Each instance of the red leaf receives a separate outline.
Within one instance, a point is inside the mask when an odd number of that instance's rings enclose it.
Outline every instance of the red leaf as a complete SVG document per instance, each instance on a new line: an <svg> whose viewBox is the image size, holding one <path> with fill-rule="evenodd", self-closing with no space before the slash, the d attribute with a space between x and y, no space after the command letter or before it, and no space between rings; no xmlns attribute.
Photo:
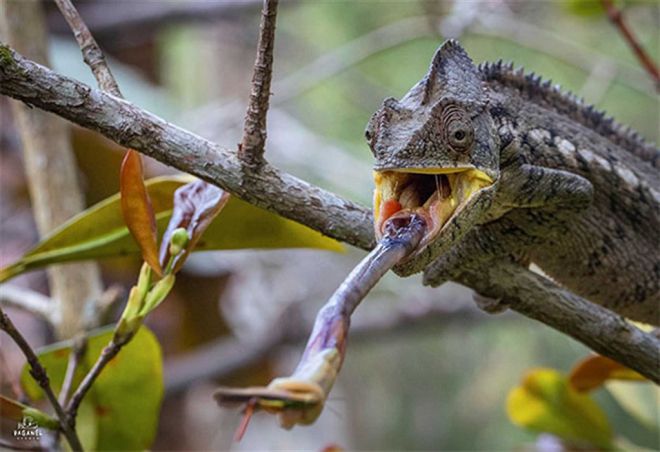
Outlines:
<svg viewBox="0 0 660 452"><path fill-rule="evenodd" d="M156 219L153 210L150 198L144 185L143 170L141 157L136 151L128 149L121 166L120 179L121 205L124 218L128 228L141 250L143 258L158 275L163 274L158 258Z"/></svg>
<svg viewBox="0 0 660 452"><path fill-rule="evenodd" d="M177 228L184 228L188 233L189 240L185 250L176 257L173 268L174 273L180 269L188 255L204 232L228 201L230 195L221 189L204 181L199 180L185 185L175 191L173 213L161 243L160 254L160 262L164 268L170 259L169 245L172 234Z"/></svg>

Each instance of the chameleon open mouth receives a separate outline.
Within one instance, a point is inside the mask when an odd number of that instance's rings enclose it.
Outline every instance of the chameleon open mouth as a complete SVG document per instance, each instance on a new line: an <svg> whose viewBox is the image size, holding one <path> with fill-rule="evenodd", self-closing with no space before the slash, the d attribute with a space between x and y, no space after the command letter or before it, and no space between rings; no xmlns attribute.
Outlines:
<svg viewBox="0 0 660 452"><path fill-rule="evenodd" d="M374 198L374 222L377 239L382 237L387 225L405 224L415 214L421 216L427 224L427 232L417 248L421 250L438 236L446 224L462 210L479 191L492 185L493 179L483 172L472 168L407 168L374 172L375 187Z"/></svg>

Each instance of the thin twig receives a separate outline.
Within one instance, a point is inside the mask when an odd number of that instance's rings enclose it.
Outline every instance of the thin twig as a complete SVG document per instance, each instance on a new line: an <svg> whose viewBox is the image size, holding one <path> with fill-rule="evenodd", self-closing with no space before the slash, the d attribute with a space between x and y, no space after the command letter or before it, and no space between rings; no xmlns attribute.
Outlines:
<svg viewBox="0 0 660 452"><path fill-rule="evenodd" d="M640 63L652 78L655 84L657 91L660 91L660 72L652 59L648 54L630 28L624 20L622 12L617 8L611 0L600 0L610 21L613 23L630 47Z"/></svg>
<svg viewBox="0 0 660 452"><path fill-rule="evenodd" d="M101 89L108 92L117 97L123 97L121 93L118 85L107 64L104 54L76 9L73 5L70 0L54 0L68 24L71 28L82 52L84 61L91 69Z"/></svg>
<svg viewBox="0 0 660 452"><path fill-rule="evenodd" d="M72 389L77 370L81 363L87 350L88 340L87 335L83 333L74 337L65 375L61 390L58 398L61 405L66 406ZM86 330L96 327L99 321L107 309L119 300L124 291L121 286L116 285L109 288L101 294L98 300L87 305L87 312L83 313L84 325ZM75 413L72 420L74 426L75 424ZM67 415L71 417L71 413L67 409ZM79 396L81 400L85 393Z"/></svg>
<svg viewBox="0 0 660 452"><path fill-rule="evenodd" d="M264 0L260 28L256 60L254 65L250 98L244 122L244 131L238 154L240 159L250 165L262 164L267 132L266 127L266 122L269 103L272 72L275 28L278 0Z"/></svg>
<svg viewBox="0 0 660 452"><path fill-rule="evenodd" d="M60 402L64 407L67 404L77 370L81 363L87 350L88 338L84 333L74 338L72 348L67 365L65 377L59 397ZM106 311L120 299L124 292L123 288L118 285L113 285L103 292L97 301L88 305L88 312L84 313L85 325L86 329L91 329L97 326ZM88 390L87 388L84 393L77 395L81 399L77 403L78 405ZM69 417L72 414L67 410ZM98 358L101 360L103 355Z"/></svg>
<svg viewBox="0 0 660 452"><path fill-rule="evenodd" d="M19 331L15 327L13 323L0 307L0 328L8 334L18 346L25 356L30 367L30 374L43 390L50 403L54 409L60 422L60 427L71 447L75 451L82 451L82 446L73 426L68 422L67 415L58 401L51 387L49 378L45 369L41 364L36 354Z"/></svg>
<svg viewBox="0 0 660 452"><path fill-rule="evenodd" d="M73 386L73 382L78 368L84 356L87 349L87 338L85 334L80 334L73 339L73 343L71 349L63 382L58 399L62 406L66 406L71 391Z"/></svg>
<svg viewBox="0 0 660 452"><path fill-rule="evenodd" d="M109 362L118 354L121 349L129 340L119 343L113 339L104 349L90 371L86 375L72 396L66 408L66 410L69 422L75 422L79 407L83 399L92 386L94 382Z"/></svg>
<svg viewBox="0 0 660 452"><path fill-rule="evenodd" d="M14 285L5 284L0 287L0 305L14 307L39 316L54 325L57 323L55 313L55 306L53 302L49 297L37 292L26 288L22 288Z"/></svg>

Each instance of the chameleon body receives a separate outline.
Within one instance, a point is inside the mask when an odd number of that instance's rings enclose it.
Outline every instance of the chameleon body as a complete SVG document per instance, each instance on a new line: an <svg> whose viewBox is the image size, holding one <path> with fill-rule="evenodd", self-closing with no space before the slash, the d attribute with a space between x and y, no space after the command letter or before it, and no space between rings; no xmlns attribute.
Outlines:
<svg viewBox="0 0 660 452"><path fill-rule="evenodd" d="M375 157L375 188L374 205L376 234L379 238L388 221L405 221L413 211L426 217L430 231L417 252L395 269L401 276L423 271L425 283L434 286L458 277L462 271L473 271L506 259L527 267L532 262L550 278L583 297L630 318L656 325L660 324L660 150L610 118L548 82L502 63L486 63L477 67L455 40L445 42L434 56L429 72L401 100L387 99L371 119L365 133Z"/></svg>

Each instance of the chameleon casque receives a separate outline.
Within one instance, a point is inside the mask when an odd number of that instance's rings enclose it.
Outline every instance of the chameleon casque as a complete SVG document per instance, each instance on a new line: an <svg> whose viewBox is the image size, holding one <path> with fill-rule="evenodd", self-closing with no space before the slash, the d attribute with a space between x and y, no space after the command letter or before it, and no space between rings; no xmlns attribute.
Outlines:
<svg viewBox="0 0 660 452"><path fill-rule="evenodd" d="M496 265L500 259L512 259L524 266L534 263L555 281L579 295L634 320L659 325L660 277L660 150L574 96L560 92L558 87L501 62L475 65L456 40L448 40L437 50L427 75L400 100L387 98L369 122L365 134L375 158L374 222L377 238L381 238L386 223L408 221L412 214L423 216L428 229L417 251L394 268L402 277L424 270L424 283L435 287L469 269L474 271L485 265Z"/></svg>

